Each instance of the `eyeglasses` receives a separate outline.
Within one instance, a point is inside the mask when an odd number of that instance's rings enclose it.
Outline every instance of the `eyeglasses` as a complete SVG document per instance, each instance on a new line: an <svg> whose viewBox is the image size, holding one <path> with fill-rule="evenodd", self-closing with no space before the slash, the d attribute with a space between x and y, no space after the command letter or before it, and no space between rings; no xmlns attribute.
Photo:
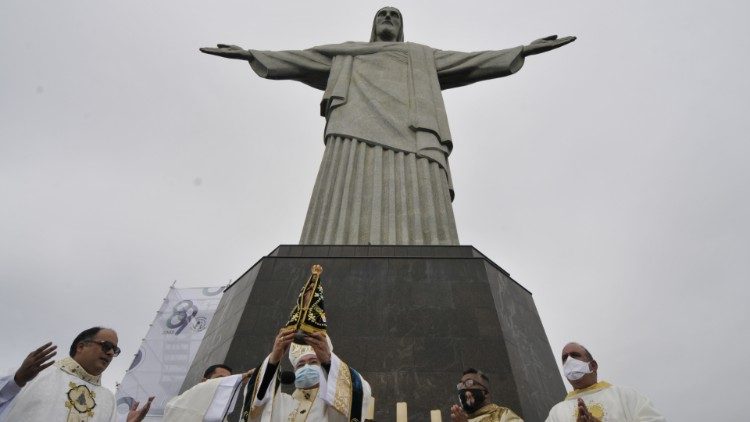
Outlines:
<svg viewBox="0 0 750 422"><path fill-rule="evenodd" d="M477 386L481 387L485 390L487 390L487 387L483 385L478 382L471 379L468 379L468 380L460 382L457 385L457 390L461 390L470 389L473 387Z"/></svg>
<svg viewBox="0 0 750 422"><path fill-rule="evenodd" d="M97 344L101 347L103 352L106 353L110 353L108 352L113 351L113 356L117 357L121 352L121 349L117 346L110 342L105 340L88 340L88 342L96 343Z"/></svg>

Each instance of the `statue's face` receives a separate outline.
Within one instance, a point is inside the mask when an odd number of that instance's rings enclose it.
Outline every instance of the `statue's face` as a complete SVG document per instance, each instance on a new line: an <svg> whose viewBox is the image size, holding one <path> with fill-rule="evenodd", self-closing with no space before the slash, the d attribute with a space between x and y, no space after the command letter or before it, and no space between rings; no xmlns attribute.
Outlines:
<svg viewBox="0 0 750 422"><path fill-rule="evenodd" d="M399 32L401 31L402 20L400 12L396 9L391 7L387 7L379 10L375 18L375 29L378 41L395 41Z"/></svg>

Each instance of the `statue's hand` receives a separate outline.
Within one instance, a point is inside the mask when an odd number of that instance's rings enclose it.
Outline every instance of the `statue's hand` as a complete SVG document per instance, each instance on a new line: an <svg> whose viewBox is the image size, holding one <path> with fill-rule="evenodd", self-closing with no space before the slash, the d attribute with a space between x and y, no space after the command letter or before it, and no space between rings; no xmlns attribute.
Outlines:
<svg viewBox="0 0 750 422"><path fill-rule="evenodd" d="M244 60L251 60L253 57L252 53L239 47L239 46L223 44L217 44L217 48L200 48L199 50L204 53L208 54L222 57L226 58Z"/></svg>
<svg viewBox="0 0 750 422"><path fill-rule="evenodd" d="M563 46L576 40L576 36L569 36L558 39L557 35L553 35L538 39L523 47L523 57L543 53Z"/></svg>

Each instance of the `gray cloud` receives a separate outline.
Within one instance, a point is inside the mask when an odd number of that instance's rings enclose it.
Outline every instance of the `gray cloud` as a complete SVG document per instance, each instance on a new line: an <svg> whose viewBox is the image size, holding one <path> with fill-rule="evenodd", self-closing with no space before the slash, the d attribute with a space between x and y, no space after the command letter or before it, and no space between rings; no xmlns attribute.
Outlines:
<svg viewBox="0 0 750 422"><path fill-rule="evenodd" d="M455 146L451 161L457 197L454 204L461 243L475 245L532 291L555 354L571 338L588 345L598 358L603 379L639 388L672 420L742 420L743 380L750 377L750 368L740 351L747 349L747 273L750 203L747 192L748 120L745 116L749 103L747 4L742 2L631 2L616 4L585 0L571 4L519 4L507 2L422 3L409 1L399 5L405 15L407 39L445 49L476 50L511 47L552 33L579 35L579 41L561 50L530 58L519 75L445 92ZM0 370L12 370L29 350L49 339L65 347L80 329L99 323L117 328L124 353L104 376L109 387L120 379L172 281L181 287L226 284L279 243L297 243L321 153L323 120L316 114L320 93L298 83L260 80L243 64L200 55L196 48L223 41L260 49L300 48L337 41L367 39L372 14L382 3L345 2L253 5L246 2L41 2L8 0L0 8L0 38L7 41L0 68L0 221L0 316L7 330Z"/></svg>

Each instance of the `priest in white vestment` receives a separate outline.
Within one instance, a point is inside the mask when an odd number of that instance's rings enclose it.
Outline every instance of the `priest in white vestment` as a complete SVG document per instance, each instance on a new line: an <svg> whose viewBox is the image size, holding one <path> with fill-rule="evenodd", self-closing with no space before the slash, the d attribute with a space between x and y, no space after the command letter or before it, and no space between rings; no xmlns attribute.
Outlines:
<svg viewBox="0 0 750 422"><path fill-rule="evenodd" d="M21 386L15 378L6 382L13 382L18 388L17 393L4 403L0 417L1 422L114 422L116 405L113 393L101 385L101 375L111 362L120 352L115 331L100 327L94 327L81 332L72 343L70 349L70 356L53 363L47 370L42 371L30 381ZM141 409L137 409L137 401L126 418L128 422L142 421L149 409L153 396ZM39 363L37 367L47 368L51 362ZM0 390L4 389L5 385L0 385Z"/></svg>
<svg viewBox="0 0 750 422"><path fill-rule="evenodd" d="M207 369L201 382L171 400L166 404L163 422L220 422L224 421L233 408L242 386L254 370L242 374L232 375L232 369L225 365L213 365Z"/></svg>
<svg viewBox="0 0 750 422"><path fill-rule="evenodd" d="M331 351L330 342L324 333L313 333L306 337L307 345L300 345L292 343L295 333L282 330L276 338L272 352L264 361L256 375L253 383L248 383L246 393L243 420L254 422L318 422L322 421L337 422L362 421L371 399L370 385L356 372ZM280 359L288 348L289 358L295 370L295 390L291 395L280 391L278 372Z"/></svg>
<svg viewBox="0 0 750 422"><path fill-rule="evenodd" d="M243 421L260 422L356 422L363 421L372 399L370 386L359 373L350 367L332 352L333 346L327 334L327 324L324 307L323 291L320 276L323 270L321 266L315 264L311 270L311 276L301 290L287 325L281 329L276 337L270 354L250 378L246 389L242 415ZM295 373L295 391L290 395L280 390L279 366L282 358L287 352Z"/></svg>
<svg viewBox="0 0 750 422"><path fill-rule="evenodd" d="M667 421L653 406L650 400L632 388L614 386L604 381L597 381L598 364L586 348L576 343L569 343L563 348L562 357L564 374L574 389L563 400L551 409L546 422L661 422Z"/></svg>
<svg viewBox="0 0 750 422"><path fill-rule="evenodd" d="M226 417L234 406L235 401L241 388L243 375L239 374L210 379L196 385L168 402L165 408L163 422L220 422L225 421Z"/></svg>

